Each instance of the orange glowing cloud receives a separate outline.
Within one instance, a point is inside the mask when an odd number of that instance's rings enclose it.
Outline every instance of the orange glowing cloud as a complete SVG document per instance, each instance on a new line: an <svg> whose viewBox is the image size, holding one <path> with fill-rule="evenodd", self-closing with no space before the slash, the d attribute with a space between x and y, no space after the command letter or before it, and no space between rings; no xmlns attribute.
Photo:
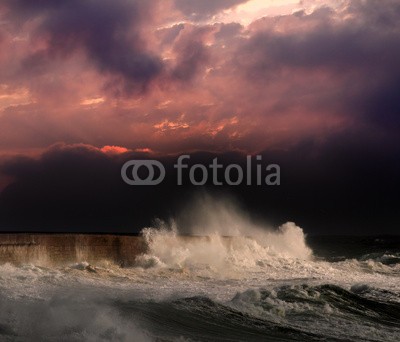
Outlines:
<svg viewBox="0 0 400 342"><path fill-rule="evenodd" d="M130 150L124 147L116 146L105 146L101 148L100 151L107 154L122 154L130 151Z"/></svg>

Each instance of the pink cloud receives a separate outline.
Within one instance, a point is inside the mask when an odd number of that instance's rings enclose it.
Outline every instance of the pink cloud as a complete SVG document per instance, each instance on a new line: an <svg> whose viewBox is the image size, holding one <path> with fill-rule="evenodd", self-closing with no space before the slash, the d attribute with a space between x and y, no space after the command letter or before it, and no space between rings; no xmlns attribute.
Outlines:
<svg viewBox="0 0 400 342"><path fill-rule="evenodd" d="M130 150L124 147L118 146L105 146L101 148L100 151L107 154L122 154L130 151Z"/></svg>
<svg viewBox="0 0 400 342"><path fill-rule="evenodd" d="M353 126L366 127L371 125L390 127L396 120L396 96L389 90L397 87L400 21L395 10L396 2L389 1L388 9L375 7L374 1L338 9L320 8L309 14L303 12L260 19L246 27L234 23L224 24L205 21L216 11L230 7L229 2L193 4L199 14L190 20L189 12L176 7L176 2L154 2L151 6L141 2L116 1L113 7L101 2L97 12L106 22L93 17L73 25L76 13L60 4L49 10L47 1L37 5L26 1L8 2L7 17L3 9L0 28L0 152L45 148L57 142L103 146L100 150L107 153L121 153L143 149L163 153L171 153L189 150L233 150L254 151L271 148L285 148L305 139L324 139ZM393 19L384 24L374 18L384 14ZM92 4L87 8L77 5L81 15L88 14ZM378 115L382 107L387 108L387 116Z"/></svg>

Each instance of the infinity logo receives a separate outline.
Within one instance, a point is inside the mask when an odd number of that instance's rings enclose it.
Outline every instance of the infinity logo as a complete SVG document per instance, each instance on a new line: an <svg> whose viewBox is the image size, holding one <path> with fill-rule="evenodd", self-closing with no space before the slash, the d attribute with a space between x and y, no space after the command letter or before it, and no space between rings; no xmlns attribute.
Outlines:
<svg viewBox="0 0 400 342"><path fill-rule="evenodd" d="M130 160L123 165L121 171L121 177L127 184L132 185L157 185L161 183L165 177L165 169L163 165L159 161L153 160ZM138 174L138 170L142 167L146 167L148 171L147 178L141 179ZM155 171L154 167L157 167L159 169L160 173L157 179L154 179ZM128 175L128 169L133 166L131 176L132 174L132 179Z"/></svg>

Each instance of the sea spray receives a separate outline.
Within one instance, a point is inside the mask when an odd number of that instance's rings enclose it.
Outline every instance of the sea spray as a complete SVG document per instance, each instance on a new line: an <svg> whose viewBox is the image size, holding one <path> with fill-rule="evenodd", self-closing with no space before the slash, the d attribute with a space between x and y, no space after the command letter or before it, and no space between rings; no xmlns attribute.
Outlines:
<svg viewBox="0 0 400 342"><path fill-rule="evenodd" d="M201 217L197 222L192 221L189 228L185 226L179 226L179 222L172 220L169 224L158 220L156 228L146 228L142 230L142 235L148 245L148 252L137 257L135 265L143 267L163 266L177 268L192 268L207 267L217 271L221 271L231 267L235 269L258 266L269 263L274 259L290 259L309 260L312 255L311 249L306 245L305 236L303 230L292 222L288 222L274 230L264 226L254 224L230 203L224 205L220 203L204 203L191 211L192 218ZM181 234L190 231L190 236Z"/></svg>
<svg viewBox="0 0 400 342"><path fill-rule="evenodd" d="M216 269L232 266L251 267L275 258L282 259L299 259L306 260L310 259L312 252L306 245L302 229L298 227L292 222L288 222L280 227L276 232L259 232L253 235L227 237L214 233L204 236L192 237L180 236L177 230L170 228L146 228L141 232L148 245L148 252L137 258L137 265L144 266L160 266L165 265L169 267L192 267L202 265L207 265Z"/></svg>

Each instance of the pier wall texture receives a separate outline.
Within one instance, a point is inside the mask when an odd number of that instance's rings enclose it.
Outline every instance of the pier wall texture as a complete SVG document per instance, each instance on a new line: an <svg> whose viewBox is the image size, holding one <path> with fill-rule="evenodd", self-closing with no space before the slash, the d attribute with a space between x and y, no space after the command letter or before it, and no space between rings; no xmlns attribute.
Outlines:
<svg viewBox="0 0 400 342"><path fill-rule="evenodd" d="M15 233L16 234L0 233L0 263L5 263L7 262L16 264L27 263L32 263L40 265L56 265L84 261L91 263L95 263L102 260L107 260L123 266L128 266L134 263L136 256L146 252L147 247L144 239L140 236L110 235L74 234L49 234Z"/></svg>

